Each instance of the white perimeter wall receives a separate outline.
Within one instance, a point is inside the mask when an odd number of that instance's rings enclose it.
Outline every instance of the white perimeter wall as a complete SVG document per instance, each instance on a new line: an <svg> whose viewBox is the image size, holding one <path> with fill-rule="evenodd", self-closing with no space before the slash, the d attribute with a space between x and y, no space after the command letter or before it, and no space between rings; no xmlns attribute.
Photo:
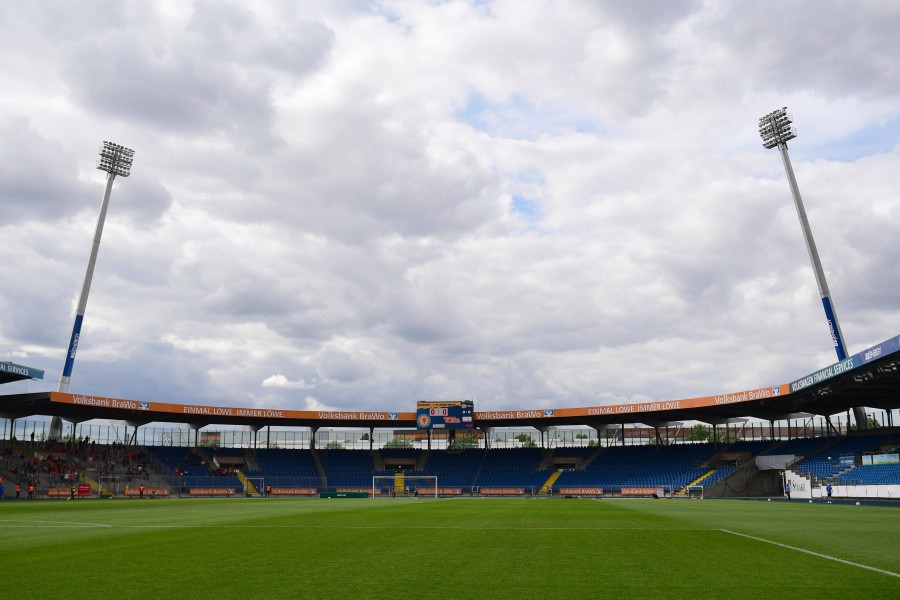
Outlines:
<svg viewBox="0 0 900 600"><path fill-rule="evenodd" d="M892 485L832 485L832 498L860 498L883 499L900 499L900 484ZM790 470L785 470L785 478L791 485L791 499L817 499L826 497L825 486L813 487L810 479Z"/></svg>

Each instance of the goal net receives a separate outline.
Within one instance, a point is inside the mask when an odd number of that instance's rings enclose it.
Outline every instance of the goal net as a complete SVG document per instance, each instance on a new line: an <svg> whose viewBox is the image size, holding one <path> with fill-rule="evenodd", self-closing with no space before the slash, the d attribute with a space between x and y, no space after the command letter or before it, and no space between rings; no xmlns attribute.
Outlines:
<svg viewBox="0 0 900 600"><path fill-rule="evenodd" d="M409 475L400 473L390 476L373 476L371 497L382 496L439 497L438 476Z"/></svg>
<svg viewBox="0 0 900 600"><path fill-rule="evenodd" d="M120 485L119 476L100 476L98 479L98 497L107 497L118 496L120 492Z"/></svg>
<svg viewBox="0 0 900 600"><path fill-rule="evenodd" d="M244 477L245 485L245 495L250 496L257 495L261 497L265 497L265 481L264 477Z"/></svg>
<svg viewBox="0 0 900 600"><path fill-rule="evenodd" d="M700 485L695 485L693 486L687 486L685 489L685 496L688 498L695 498L704 499L704 486Z"/></svg>

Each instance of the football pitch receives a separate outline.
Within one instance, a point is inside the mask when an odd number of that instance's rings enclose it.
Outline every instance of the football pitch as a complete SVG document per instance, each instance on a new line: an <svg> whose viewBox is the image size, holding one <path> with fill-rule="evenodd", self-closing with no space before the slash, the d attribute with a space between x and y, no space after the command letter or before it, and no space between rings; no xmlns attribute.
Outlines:
<svg viewBox="0 0 900 600"><path fill-rule="evenodd" d="M208 499L0 501L0 564L4 597L29 598L599 598L900 598L900 508L836 504L726 500L467 499Z"/></svg>

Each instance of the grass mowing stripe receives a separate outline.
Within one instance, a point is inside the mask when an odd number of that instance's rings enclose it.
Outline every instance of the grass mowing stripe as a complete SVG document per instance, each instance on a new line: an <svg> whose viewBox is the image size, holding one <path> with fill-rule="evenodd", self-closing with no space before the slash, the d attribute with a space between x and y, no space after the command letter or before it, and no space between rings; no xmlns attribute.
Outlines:
<svg viewBox="0 0 900 600"><path fill-rule="evenodd" d="M216 500L172 499L162 502L0 503L0 557L3 563L3 586L22 598L179 597L195 599L240 597L245 599L353 597L361 600L386 596L465 599L500 598L530 599L681 597L739 600L806 598L826 582L828 595L844 599L879 600L900 598L900 577L875 577L872 571L723 532L738 531L831 555L836 546L842 558L900 574L900 509L737 501L529 501L514 499L403 503L377 499Z"/></svg>
<svg viewBox="0 0 900 600"><path fill-rule="evenodd" d="M900 578L900 574L870 566L861 564L816 552L758 537L740 533L724 529L720 529L720 531L733 535L742 537L796 551L856 567L869 570L891 576Z"/></svg>

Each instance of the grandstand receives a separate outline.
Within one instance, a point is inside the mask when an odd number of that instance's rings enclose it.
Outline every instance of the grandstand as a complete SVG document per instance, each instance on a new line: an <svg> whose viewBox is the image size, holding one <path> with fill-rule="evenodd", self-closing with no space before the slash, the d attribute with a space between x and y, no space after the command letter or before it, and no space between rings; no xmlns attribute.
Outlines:
<svg viewBox="0 0 900 600"><path fill-rule="evenodd" d="M547 481L556 478L551 489L601 488L605 496L615 496L630 488L664 489L667 494L680 494L689 486L701 485L710 491L733 475L740 466L752 465L755 457L771 456L773 441L759 440L727 444L701 443L691 444L616 446L584 449L468 449L459 451L395 450L302 450L174 447L152 446L141 447L105 446L88 443L55 445L44 442L21 446L7 445L3 456L6 465L5 476L14 480L25 472L27 477L44 479L47 490L57 483L50 471L59 472L55 462L47 462L46 456L61 456L82 481L95 484L103 477L121 476L123 486L144 484L153 488L168 487L173 495L208 495L202 490L219 489L222 495L262 494L262 488L248 483L251 479L279 489L364 489L370 487L373 475L391 475L399 471L409 476L436 476L442 488L459 488L458 495L477 495L484 488L517 489L525 495L545 494ZM897 464L863 464L862 456L891 455L900 441L900 431L893 430L874 433L864 433L836 438L791 440L777 445L777 451L801 452L789 467L810 477L815 484L900 486L900 469ZM755 496L775 492L772 476L758 470ZM405 461L399 466L384 468L402 454ZM100 493L99 487L91 485L91 495ZM555 466L556 459L563 459L564 467Z"/></svg>
<svg viewBox="0 0 900 600"><path fill-rule="evenodd" d="M312 451L288 451L268 449L260 449L255 452L258 467L246 473L248 477L262 477L269 485L283 487L321 487L323 483L314 461Z"/></svg>
<svg viewBox="0 0 900 600"><path fill-rule="evenodd" d="M0 395L0 412L3 416L1 474L7 482L38 482L39 497L58 497L77 486L79 495L118 495L138 485L166 495L258 495L274 487L282 495L308 495L331 490L368 490L374 476L436 477L445 495L566 495L584 493L607 496L665 493L677 497L687 488L703 487L706 497L779 497L787 481L812 500L825 484L836 485L840 495L900 499L900 470L898 466L898 428L893 427L893 412L900 407L899 336L842 362L790 383L742 392L667 402L540 410L475 412L470 446L444 448L450 436L417 429L415 412L330 412L246 409L169 404L47 392ZM296 428L306 443L302 450L286 439L289 450L273 447L270 427ZM870 418L877 428L857 431L845 413L862 402L878 411ZM64 439L48 439L45 417L59 417L73 424ZM3 382L43 375L34 370L4 362ZM705 437L692 438L683 422L712 423ZM187 430L171 425L161 430L145 424L182 422L187 414L196 424ZM366 439L367 449L343 449L339 431L347 429L354 448ZM317 447L317 430L328 430L326 447ZM442 435L441 449L432 448L431 440ZM540 431L539 445L529 431ZM214 424L223 430L200 430ZM225 436L240 427L240 436ZM131 428L110 422L134 423Z"/></svg>
<svg viewBox="0 0 900 600"><path fill-rule="evenodd" d="M443 486L460 487L470 489L477 487L477 479L486 451L479 449L466 449L461 451L451 452L430 452L427 458L425 473L437 476L439 483Z"/></svg>

